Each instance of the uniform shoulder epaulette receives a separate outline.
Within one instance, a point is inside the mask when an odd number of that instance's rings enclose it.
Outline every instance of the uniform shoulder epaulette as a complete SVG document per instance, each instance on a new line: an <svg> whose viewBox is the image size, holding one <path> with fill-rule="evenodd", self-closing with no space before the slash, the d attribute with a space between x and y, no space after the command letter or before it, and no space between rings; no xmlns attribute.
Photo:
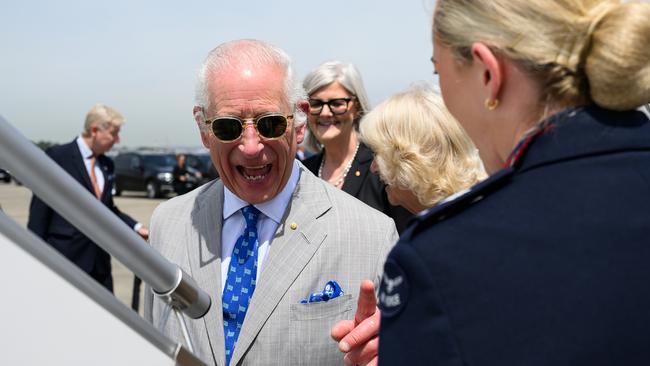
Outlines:
<svg viewBox="0 0 650 366"><path fill-rule="evenodd" d="M458 193L454 195L435 206L417 215L414 220L415 221L414 228L412 235L416 235L420 231L438 222L463 210L469 206L479 201L508 182L516 170L511 167L503 169L467 190Z"/></svg>

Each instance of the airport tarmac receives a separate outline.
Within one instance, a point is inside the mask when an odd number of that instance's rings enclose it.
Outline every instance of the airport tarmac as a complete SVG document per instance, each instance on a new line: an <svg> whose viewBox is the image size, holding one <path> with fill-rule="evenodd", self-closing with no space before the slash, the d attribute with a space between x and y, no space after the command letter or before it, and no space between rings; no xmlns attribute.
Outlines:
<svg viewBox="0 0 650 366"><path fill-rule="evenodd" d="M16 185L15 183L8 183L0 182L0 205L5 214L25 228L28 219L29 205L31 198L31 191L23 186ZM123 192L122 196L114 198L115 203L119 209L148 227L151 215L156 206L167 199L150 199L146 198L144 192ZM133 287L134 277L133 273L113 257L112 262L112 266L114 282L114 290L116 297L128 307L131 307L133 291ZM142 314L142 299L144 288L144 283L140 291L140 300L139 313Z"/></svg>

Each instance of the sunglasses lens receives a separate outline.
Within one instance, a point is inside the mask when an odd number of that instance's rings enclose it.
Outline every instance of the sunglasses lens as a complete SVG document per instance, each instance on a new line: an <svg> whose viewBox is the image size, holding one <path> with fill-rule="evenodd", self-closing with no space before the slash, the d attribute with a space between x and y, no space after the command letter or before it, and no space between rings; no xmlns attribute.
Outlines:
<svg viewBox="0 0 650 366"><path fill-rule="evenodd" d="M287 120L284 116L278 115L272 115L260 118L257 123L257 129L260 135L266 138L277 138L283 135L287 128Z"/></svg>
<svg viewBox="0 0 650 366"><path fill-rule="evenodd" d="M223 141L231 141L235 140L241 136L242 130L242 125L240 121L236 119L232 118L217 118L212 124L212 128L214 133L217 138Z"/></svg>

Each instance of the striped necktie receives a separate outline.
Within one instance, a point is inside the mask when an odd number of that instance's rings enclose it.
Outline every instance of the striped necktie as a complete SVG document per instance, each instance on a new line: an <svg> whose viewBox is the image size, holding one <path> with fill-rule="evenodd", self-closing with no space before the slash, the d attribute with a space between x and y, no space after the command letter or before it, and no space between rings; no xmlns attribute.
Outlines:
<svg viewBox="0 0 650 366"><path fill-rule="evenodd" d="M258 246L257 223L260 211L254 207L249 205L241 210L246 222L245 230L236 242L232 253L222 299L223 309L224 333L226 356L226 365L229 365L242 325L256 285Z"/></svg>

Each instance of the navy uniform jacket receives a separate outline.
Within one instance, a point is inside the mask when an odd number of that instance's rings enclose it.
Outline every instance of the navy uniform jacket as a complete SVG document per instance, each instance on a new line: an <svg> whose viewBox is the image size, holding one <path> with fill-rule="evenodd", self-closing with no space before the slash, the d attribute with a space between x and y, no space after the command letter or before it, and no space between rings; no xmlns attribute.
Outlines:
<svg viewBox="0 0 650 366"><path fill-rule="evenodd" d="M394 220L399 233L404 231L413 215L407 210L400 206L394 206L389 203L385 189L386 185L381 181L379 177L371 172L370 168L373 158L373 152L365 145L361 143L343 184L342 190L350 194L370 206L382 212ZM303 163L314 175L318 176L318 171L324 155L324 151L303 161Z"/></svg>
<svg viewBox="0 0 650 366"><path fill-rule="evenodd" d="M52 246L111 291L113 290L110 259L110 255L99 247L75 227L37 197L33 196L30 206L28 228ZM47 155L51 158L84 187L89 193L94 195L91 181L75 139L70 143L53 147L46 151ZM96 162L104 173L105 182L100 201L131 227L135 225L136 221L120 211L114 204L112 194L114 179L114 166L112 160L104 155L98 155Z"/></svg>
<svg viewBox="0 0 650 366"><path fill-rule="evenodd" d="M594 107L563 112L554 118L548 131L534 139L514 165L501 171L475 187L470 192L419 217L403 236L388 257L379 296L382 311L379 361L383 365L650 365L650 120L639 111L613 112Z"/></svg>

